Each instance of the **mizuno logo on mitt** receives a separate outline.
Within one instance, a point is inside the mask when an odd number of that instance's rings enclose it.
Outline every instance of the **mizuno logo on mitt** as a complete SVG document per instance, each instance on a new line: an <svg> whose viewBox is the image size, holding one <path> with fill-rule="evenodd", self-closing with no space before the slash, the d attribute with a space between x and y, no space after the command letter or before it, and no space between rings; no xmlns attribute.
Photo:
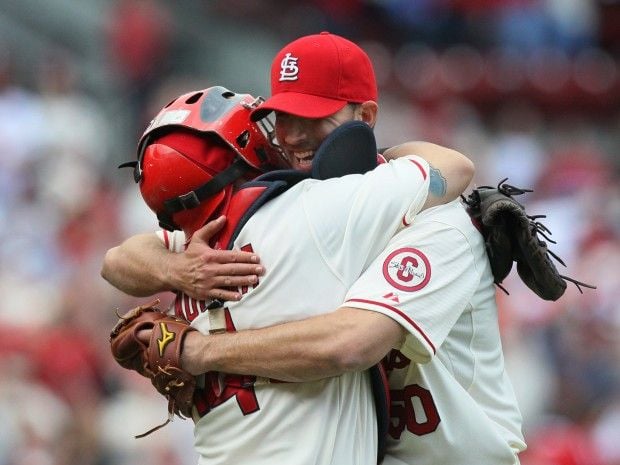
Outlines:
<svg viewBox="0 0 620 465"><path fill-rule="evenodd" d="M168 330L166 325L163 321L158 324L160 325L161 333L162 334L161 338L157 339L158 348L160 357L163 357L163 354L167 345L175 339L175 333Z"/></svg>

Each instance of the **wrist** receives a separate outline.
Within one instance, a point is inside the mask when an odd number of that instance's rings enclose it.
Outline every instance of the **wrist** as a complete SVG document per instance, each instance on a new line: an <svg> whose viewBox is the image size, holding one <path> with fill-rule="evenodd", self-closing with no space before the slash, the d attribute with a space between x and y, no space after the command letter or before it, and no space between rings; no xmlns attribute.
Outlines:
<svg viewBox="0 0 620 465"><path fill-rule="evenodd" d="M175 260L179 254L171 254L163 259L162 267L160 268L160 272L159 279L161 284L162 290L173 291L183 289L179 286L181 284L179 279L180 273L175 266Z"/></svg>
<svg viewBox="0 0 620 465"><path fill-rule="evenodd" d="M182 367L187 371L193 375L200 375L210 370L207 367L203 356L208 352L205 349L205 341L209 338L198 331L191 331L186 334L182 349L181 360Z"/></svg>

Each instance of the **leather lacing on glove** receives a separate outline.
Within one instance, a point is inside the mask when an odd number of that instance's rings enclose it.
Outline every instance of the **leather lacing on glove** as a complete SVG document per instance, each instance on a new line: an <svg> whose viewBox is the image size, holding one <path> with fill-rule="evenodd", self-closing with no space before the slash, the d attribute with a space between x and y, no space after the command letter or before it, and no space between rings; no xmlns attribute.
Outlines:
<svg viewBox="0 0 620 465"><path fill-rule="evenodd" d="M553 244L558 243L551 238L552 232L539 220L546 218L546 215L528 215L523 205L513 197L534 191L533 190L516 187L506 183L509 178L503 178L496 187L490 186L481 186L475 189L467 198L462 195L461 197L473 219L477 222L486 241L487 250L493 266L494 255L505 255L495 260L507 260L506 253L511 254L512 261L516 261L514 247L508 239L501 245L511 250L495 250L499 246L491 247L487 239L493 226L485 225L481 219L483 206L481 196L492 195L497 192L520 207L522 217L527 219L529 231L533 239L537 240L538 247L545 252L547 258L551 257L566 268L565 262L559 256L549 249L544 241L540 237ZM582 287L594 289L597 287L558 273L550 259L549 268L560 278L566 282L572 282L576 287L583 295ZM509 296L509 292L500 284L510 271L512 264L503 263L501 273L493 269L496 285ZM541 294L541 289L532 287L532 279L525 279L520 270L521 277L527 285L539 295L544 298ZM514 241L514 236L509 238ZM548 300L555 300L554 297ZM537 281L534 276L533 281Z"/></svg>
<svg viewBox="0 0 620 465"><path fill-rule="evenodd" d="M184 419L188 418L178 411L176 404L176 400L172 397L168 397L168 416L166 420L160 424L153 427L143 433L133 436L137 439L143 438L159 430L164 427L170 423L174 420L175 414L181 418ZM157 367L158 371L166 375L170 376L171 374L161 367ZM180 388L185 386L185 382L181 381L176 382L176 387Z"/></svg>
<svg viewBox="0 0 620 465"><path fill-rule="evenodd" d="M143 438L164 427L173 421L175 416L174 409L174 405L168 407L168 418L162 423L158 425L151 428L143 433L133 436L137 439ZM174 404L174 399L169 401Z"/></svg>
<svg viewBox="0 0 620 465"><path fill-rule="evenodd" d="M195 330L185 321L163 312L156 307L159 302L159 298L152 302L134 308L123 315L116 311L118 321L110 334L110 345L113 358L124 368L135 371L149 379L157 391L165 397L168 402L168 419L163 423L135 437L142 438L170 423L176 415L183 419L191 417L193 405L193 397L196 381L194 376L182 369L180 361L183 341L186 334ZM143 330L151 330L149 343L142 341L138 334Z"/></svg>

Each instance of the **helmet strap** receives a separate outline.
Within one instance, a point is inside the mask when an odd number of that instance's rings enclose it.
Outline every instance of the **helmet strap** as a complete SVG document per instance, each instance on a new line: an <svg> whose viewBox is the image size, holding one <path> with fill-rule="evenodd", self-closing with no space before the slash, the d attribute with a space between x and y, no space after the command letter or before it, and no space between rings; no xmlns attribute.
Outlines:
<svg viewBox="0 0 620 465"><path fill-rule="evenodd" d="M164 202L164 211L158 214L158 218L160 226L169 230L180 229L173 221L172 216L178 212L195 208L199 206L201 202L207 199L222 190L252 169L243 159L237 157L235 161L226 169L218 174L210 180L196 189L174 198L169 199Z"/></svg>

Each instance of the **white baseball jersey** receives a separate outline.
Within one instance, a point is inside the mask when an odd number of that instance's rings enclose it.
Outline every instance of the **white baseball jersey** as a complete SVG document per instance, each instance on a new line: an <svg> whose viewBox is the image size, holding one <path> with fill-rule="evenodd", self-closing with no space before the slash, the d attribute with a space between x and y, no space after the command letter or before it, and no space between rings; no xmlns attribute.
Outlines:
<svg viewBox="0 0 620 465"><path fill-rule="evenodd" d="M398 233L350 290L344 305L380 312L399 322L408 332L405 342L385 358L391 396L391 420L385 465L450 465L512 465L520 463L516 454L525 449L521 428L522 421L513 390L505 371L500 338L493 280L482 237L459 202L455 200L449 204L429 209L417 215L410 226Z"/></svg>
<svg viewBox="0 0 620 465"><path fill-rule="evenodd" d="M429 185L428 164L419 157L406 157L380 166L372 172L324 181L309 180L303 181L267 203L247 221L234 241L234 248L258 253L267 272L256 286L242 289L242 301L227 303L225 311L206 310L206 302L194 302L186 296L178 296L177 306L199 331L206 333L220 323L230 330L257 328L305 318L334 310L342 304L347 291L403 224L411 222L426 200ZM195 405L204 416L196 416L195 441L201 464L292 464L375 465L377 454L377 425L369 378L367 372L357 372L307 383L280 383L248 376L229 376L210 373L205 376L205 401ZM179 250L178 238L166 236L170 248Z"/></svg>

